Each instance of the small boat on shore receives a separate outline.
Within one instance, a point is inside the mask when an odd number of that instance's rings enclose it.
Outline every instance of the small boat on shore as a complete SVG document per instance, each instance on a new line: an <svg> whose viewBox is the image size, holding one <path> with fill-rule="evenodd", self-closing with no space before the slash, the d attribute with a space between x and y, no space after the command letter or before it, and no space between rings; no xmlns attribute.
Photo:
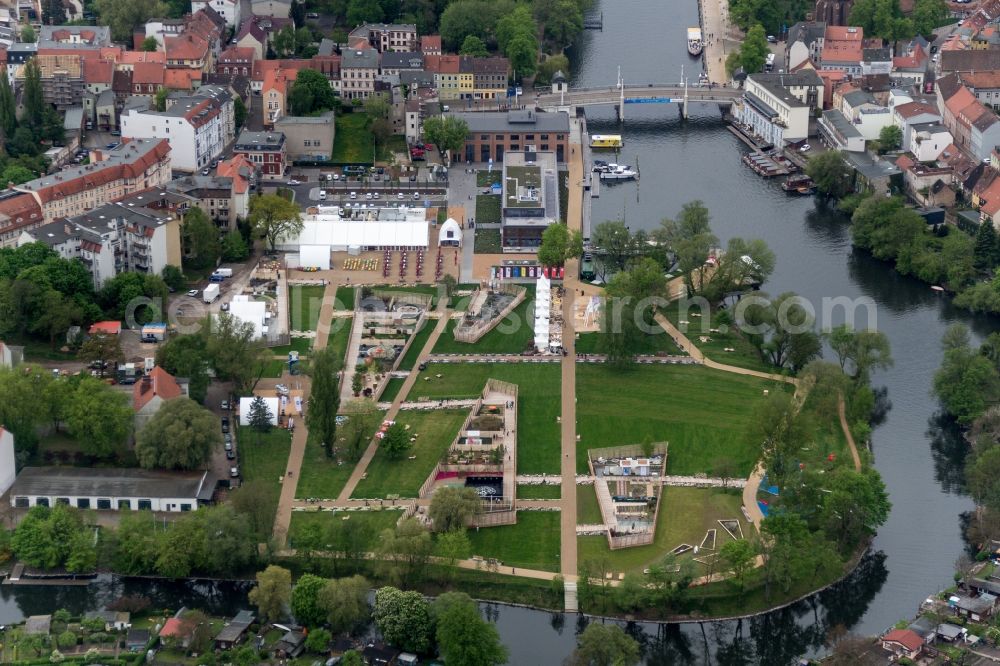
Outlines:
<svg viewBox="0 0 1000 666"><path fill-rule="evenodd" d="M627 165L610 164L599 172L599 177L603 180L630 180L636 178L638 174L636 170Z"/></svg>
<svg viewBox="0 0 1000 666"><path fill-rule="evenodd" d="M704 44L702 34L700 27L689 27L687 30L687 48L690 55L695 56L699 56L703 53Z"/></svg>
<svg viewBox="0 0 1000 666"><path fill-rule="evenodd" d="M804 174L789 176L782 184L782 188L786 193L800 195L811 195L815 193L816 189L815 184L811 178Z"/></svg>

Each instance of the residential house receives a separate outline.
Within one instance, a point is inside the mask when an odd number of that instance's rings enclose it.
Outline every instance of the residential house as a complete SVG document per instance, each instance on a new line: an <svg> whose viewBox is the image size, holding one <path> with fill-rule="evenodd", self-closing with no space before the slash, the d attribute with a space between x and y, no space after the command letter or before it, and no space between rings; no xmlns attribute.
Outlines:
<svg viewBox="0 0 1000 666"><path fill-rule="evenodd" d="M380 53L393 51L398 52L408 52L417 51L419 46L416 25L412 24L364 24L349 32L349 46L355 49L357 42L365 42Z"/></svg>
<svg viewBox="0 0 1000 666"><path fill-rule="evenodd" d="M399 75L401 71L418 71L423 70L424 64L424 55L418 52L386 52L381 55L380 62L380 71L382 75Z"/></svg>
<svg viewBox="0 0 1000 666"><path fill-rule="evenodd" d="M80 48L89 49L112 46L110 28L106 26L91 26L43 25L38 29L37 40L40 49L75 49Z"/></svg>
<svg viewBox="0 0 1000 666"><path fill-rule="evenodd" d="M894 83L914 85L921 89L927 77L927 72L930 60L926 52L918 48L908 55L894 57L892 61L892 69L890 76Z"/></svg>
<svg viewBox="0 0 1000 666"><path fill-rule="evenodd" d="M778 146L803 140L808 136L810 118L814 109L821 108L823 93L823 82L814 70L805 69L794 73L774 73L752 74L746 78L744 96L733 105L734 116L749 127L766 142Z"/></svg>
<svg viewBox="0 0 1000 666"><path fill-rule="evenodd" d="M795 23L788 31L785 42L785 53L784 57L785 71L794 71L807 62L820 62L826 30L826 23L815 21Z"/></svg>
<svg viewBox="0 0 1000 666"><path fill-rule="evenodd" d="M193 632L193 628L190 624L183 621L182 614L187 609L181 609L175 616L170 618L165 621L158 635L160 645L164 647L176 647L187 648L190 644Z"/></svg>
<svg viewBox="0 0 1000 666"><path fill-rule="evenodd" d="M256 17L248 17L243 21L235 39L235 46L243 48L252 48L254 52L254 59L258 61L263 60L267 52L268 36L266 32L261 27Z"/></svg>
<svg viewBox="0 0 1000 666"><path fill-rule="evenodd" d="M992 615L996 603L997 597L991 594L985 593L977 597L971 597L960 594L956 594L949 597L948 604L955 612L959 616L965 617L975 622L980 622L985 620Z"/></svg>
<svg viewBox="0 0 1000 666"><path fill-rule="evenodd" d="M253 47L246 47L232 46L221 53L217 60L215 69L216 73L231 75L240 75L249 78L252 73L256 53Z"/></svg>
<svg viewBox="0 0 1000 666"><path fill-rule="evenodd" d="M440 35L425 35L420 37L420 51L425 55L442 55L442 41Z"/></svg>
<svg viewBox="0 0 1000 666"><path fill-rule="evenodd" d="M900 127L902 134L902 146L910 145L911 140L910 136L914 125L932 122L941 122L942 118L935 107L925 102L909 102L893 106L893 123Z"/></svg>
<svg viewBox="0 0 1000 666"><path fill-rule="evenodd" d="M62 503L82 509L133 511L188 512L211 502L215 488L215 479L206 471L185 471L181 472L125 468L92 468L68 466L52 467L24 467L10 488L10 502L13 507L52 506ZM183 639L183 626L178 627L180 620L175 617L167 620L159 635L161 639Z"/></svg>
<svg viewBox="0 0 1000 666"><path fill-rule="evenodd" d="M222 161L217 168L217 177L231 179L232 183L230 207L230 228L235 229L236 219L246 219L249 215L249 194L256 184L256 167L243 155L234 155L231 159Z"/></svg>
<svg viewBox="0 0 1000 666"><path fill-rule="evenodd" d="M0 247L10 247L15 246L22 231L36 228L45 222L40 205L32 195L7 188L9 189L0 190Z"/></svg>
<svg viewBox="0 0 1000 666"><path fill-rule="evenodd" d="M124 631L131 627L130 618L130 613L104 610L105 611L89 611L84 614L84 620L103 620L106 632Z"/></svg>
<svg viewBox="0 0 1000 666"><path fill-rule="evenodd" d="M862 51L862 63L861 61L862 75L866 76L883 74L886 75L890 74L893 66L893 60L890 48L864 48Z"/></svg>
<svg viewBox="0 0 1000 666"><path fill-rule="evenodd" d="M895 629L885 634L881 639L882 648L892 653L896 658L905 657L912 659L916 659L923 647L923 641L920 636L908 629Z"/></svg>
<svg viewBox="0 0 1000 666"><path fill-rule="evenodd" d="M840 151L864 152L866 139L854 124L839 110L832 109L825 112L818 122L817 127L820 137L826 145Z"/></svg>
<svg viewBox="0 0 1000 666"><path fill-rule="evenodd" d="M84 103L85 113L95 129L106 132L117 128L116 96L114 90L105 90L94 98L85 96Z"/></svg>
<svg viewBox="0 0 1000 666"><path fill-rule="evenodd" d="M11 85L14 86L17 80L17 71L32 58L38 54L38 45L36 41L32 43L16 43L10 46L5 50L6 56L6 65L8 78Z"/></svg>
<svg viewBox="0 0 1000 666"><path fill-rule="evenodd" d="M115 99L115 109L121 109L133 96L133 90L132 86L133 74L132 70L115 70L112 86ZM113 119L117 122L116 115Z"/></svg>
<svg viewBox="0 0 1000 666"><path fill-rule="evenodd" d="M170 148L168 141L145 139L125 142L111 150L96 149L91 151L91 164L74 167L14 186L13 190L30 194L37 201L46 222L78 215L110 201L116 201L135 192L163 185L171 179Z"/></svg>
<svg viewBox="0 0 1000 666"><path fill-rule="evenodd" d="M510 150L505 153L503 159L503 184L501 226L501 244L504 252L536 252L541 243L542 236L547 227L559 221L558 173L555 153L551 152L531 152L526 148L522 150Z"/></svg>
<svg viewBox="0 0 1000 666"><path fill-rule="evenodd" d="M241 4L240 0L191 0L191 10L192 14L204 7L209 7L212 9L224 19L227 26L234 27L241 25Z"/></svg>
<svg viewBox="0 0 1000 666"><path fill-rule="evenodd" d="M946 166L939 166L919 162L908 154L904 154L896 159L896 165L903 174L903 181L908 192L921 206L949 206L954 204L955 198L955 192L949 185L952 179L952 170Z"/></svg>
<svg viewBox="0 0 1000 666"><path fill-rule="evenodd" d="M472 113L450 112L451 116L462 119L470 129L462 150L451 154L451 160L461 162L487 162L492 159L496 163L501 163L507 151L521 151L530 145L543 152L554 152L557 162L564 163L569 155L569 117L566 112L542 113L530 109L499 112L480 112Z"/></svg>
<svg viewBox="0 0 1000 666"><path fill-rule="evenodd" d="M14 482L16 475L14 437L11 432L0 426L0 496L6 493ZM4 365L8 368L13 367L10 365ZM2 345L6 349L7 345ZM23 347L21 351L23 355Z"/></svg>
<svg viewBox="0 0 1000 666"><path fill-rule="evenodd" d="M230 650L241 643L246 636L250 626L255 621L255 615L250 611L242 610L224 626L216 636L214 640L215 648L219 650Z"/></svg>
<svg viewBox="0 0 1000 666"><path fill-rule="evenodd" d="M282 637L274 646L274 650L277 655L284 659L295 659L305 651L306 634L300 631L288 631Z"/></svg>
<svg viewBox="0 0 1000 666"><path fill-rule="evenodd" d="M892 124L892 114L889 108L879 104L873 95L867 91L859 90L843 95L840 109L844 115L858 130L866 140L874 140L878 139L881 129L888 125Z"/></svg>
<svg viewBox="0 0 1000 666"><path fill-rule="evenodd" d="M224 231L235 230L238 217L245 217L248 213L248 192L245 187L241 193L236 192L238 184L233 178L219 175L205 175L196 174L176 179L165 185L168 192L180 194L187 198L194 205L200 209Z"/></svg>
<svg viewBox="0 0 1000 666"><path fill-rule="evenodd" d="M261 102L264 106L264 113L263 120L266 127L273 128L275 122L286 114L287 95L298 75L298 69L269 69L265 74L262 90Z"/></svg>
<svg viewBox="0 0 1000 666"><path fill-rule="evenodd" d="M125 206L120 203L110 203L101 206L89 212L68 217L22 233L17 244L42 242L65 259L79 259L89 269L96 289L120 273L128 271L160 275L166 265L181 266L180 219L173 216L146 208Z"/></svg>
<svg viewBox="0 0 1000 666"><path fill-rule="evenodd" d="M827 25L823 41L820 64L821 69L841 70L851 76L862 76L863 44L863 28L857 27Z"/></svg>
<svg viewBox="0 0 1000 666"><path fill-rule="evenodd" d="M213 57L210 50L208 41L197 35L186 32L177 37L164 37L167 68L183 68L205 72L210 71L213 65Z"/></svg>
<svg viewBox="0 0 1000 666"><path fill-rule="evenodd" d="M161 63L137 63L133 65L132 76L132 80L133 94L137 96L144 96L152 99L160 89L164 87L166 70L165 65Z"/></svg>
<svg viewBox="0 0 1000 666"><path fill-rule="evenodd" d="M274 180L283 178L287 164L285 137L281 132L256 132L243 130L235 144L233 150L234 155L242 155L257 168L265 179Z"/></svg>
<svg viewBox="0 0 1000 666"><path fill-rule="evenodd" d="M254 16L264 16L282 18L289 18L291 5L291 0L251 0L251 11Z"/></svg>
<svg viewBox="0 0 1000 666"><path fill-rule="evenodd" d="M903 149L912 153L919 162L928 162L936 160L947 147L953 143L953 136L939 120L913 124L908 137L909 141L903 145Z"/></svg>
<svg viewBox="0 0 1000 666"><path fill-rule="evenodd" d="M317 116L283 116L274 123L274 129L285 135L287 159L294 161L298 160L309 161L325 161L330 159L332 153L335 134L335 113L331 111Z"/></svg>
<svg viewBox="0 0 1000 666"><path fill-rule="evenodd" d="M115 66L115 62L108 60L99 60L87 59L82 61L83 77L84 81L85 91L94 95L98 95L105 90L111 89L113 81L113 77Z"/></svg>
<svg viewBox="0 0 1000 666"><path fill-rule="evenodd" d="M854 191L860 193L868 192L884 194L902 186L902 172L895 164L887 159L873 156L866 152L844 152L843 156L848 165L854 171L853 186Z"/></svg>
<svg viewBox="0 0 1000 666"><path fill-rule="evenodd" d="M978 101L994 109L1000 106L1000 70L993 71L963 72L957 72L959 82L970 90Z"/></svg>
<svg viewBox="0 0 1000 666"><path fill-rule="evenodd" d="M138 382L133 385L133 403L135 430L138 434L166 402L179 397L184 397L188 395L188 383L184 380L178 380L160 367L156 366Z"/></svg>
<svg viewBox="0 0 1000 666"><path fill-rule="evenodd" d="M375 89L374 83L379 71L380 53L371 47L362 49L345 49L341 56L341 96L348 99L365 99L373 93Z"/></svg>
<svg viewBox="0 0 1000 666"><path fill-rule="evenodd" d="M991 71L1000 69L1000 50L947 50L942 47L939 53L940 57L937 66L937 71L939 76L954 72Z"/></svg>
<svg viewBox="0 0 1000 666"><path fill-rule="evenodd" d="M490 100L505 97L507 90L510 71L510 64L508 59L503 57L490 57L486 58L472 58L473 80L473 98Z"/></svg>
<svg viewBox="0 0 1000 666"><path fill-rule="evenodd" d="M46 102L55 105L60 112L72 106L81 105L84 94L87 89L80 55L71 51L52 53L39 53L36 57L41 75L41 80L43 96ZM26 68L20 67L17 73L18 85L22 85Z"/></svg>

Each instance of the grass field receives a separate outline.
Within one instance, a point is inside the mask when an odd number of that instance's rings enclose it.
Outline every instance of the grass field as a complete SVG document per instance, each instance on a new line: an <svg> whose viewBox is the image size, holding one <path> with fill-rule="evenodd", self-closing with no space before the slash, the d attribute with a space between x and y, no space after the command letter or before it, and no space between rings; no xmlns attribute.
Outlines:
<svg viewBox="0 0 1000 666"><path fill-rule="evenodd" d="M588 562L606 560L613 572L641 571L662 558L671 550L681 544L700 545L708 529L717 529L716 550L701 552L717 552L722 545L731 539L728 534L716 521L720 519L739 519L745 537L753 538L753 526L746 522L740 510L742 502L740 490L732 490L688 488L664 486L654 543L649 545L611 551L608 547L606 538L602 536L578 537L578 558L581 568ZM697 576L708 574L708 566L696 563ZM692 557L688 554L680 557Z"/></svg>
<svg viewBox="0 0 1000 666"><path fill-rule="evenodd" d="M398 370L410 370L414 367L419 356L432 332L437 324L437 320L427 320L419 331L414 336L406 353L399 363Z"/></svg>
<svg viewBox="0 0 1000 666"><path fill-rule="evenodd" d="M481 194L476 196L476 204L475 219L477 224L501 223L501 206L500 197L495 195L483 195Z"/></svg>
<svg viewBox="0 0 1000 666"><path fill-rule="evenodd" d="M502 252L502 242L500 229L496 228L477 228L475 229L474 242L474 253L485 254L496 254Z"/></svg>
<svg viewBox="0 0 1000 666"><path fill-rule="evenodd" d="M392 402L397 396L400 390L405 382L404 378L395 377L390 379L380 398L381 401L388 402Z"/></svg>
<svg viewBox="0 0 1000 666"><path fill-rule="evenodd" d="M638 338L637 343L632 349L632 353L638 355L653 355L662 352L672 355L681 353L680 349L666 333L661 329L659 333L653 334L645 334ZM602 333L590 332L581 334L577 340L575 349L578 354L600 354L604 352L601 346Z"/></svg>
<svg viewBox="0 0 1000 666"><path fill-rule="evenodd" d="M450 397L468 398L478 396L489 377L518 384L518 474L559 473L560 442L561 430L557 418L561 413L561 370L559 364L500 364L470 363L466 364L430 364L417 380L407 399L414 400L424 397L431 399Z"/></svg>
<svg viewBox="0 0 1000 666"><path fill-rule="evenodd" d="M394 510L384 510L382 511L359 511L347 512L343 511L329 512L293 512L289 529L290 545L294 548L296 535L305 527L311 525L318 525L325 536L329 538L329 547L334 550L343 550L343 543L338 528L347 520L363 524L368 528L362 531L365 538L363 544L364 550L373 551L377 545L380 533L385 529L393 529L403 512Z"/></svg>
<svg viewBox="0 0 1000 666"><path fill-rule="evenodd" d="M603 518L599 506L593 485L576 485L577 501L577 524L581 525L588 524L603 524Z"/></svg>
<svg viewBox="0 0 1000 666"><path fill-rule="evenodd" d="M750 369L780 373L781 370L762 360L755 347L740 334L738 330L732 327L728 332L711 332L710 328L719 329L720 325L716 320L720 311L704 312L695 304L687 312L683 312L676 301L661 309L664 315L696 346L709 358L718 362ZM727 353L726 348L736 349ZM679 323L681 320L689 322L686 324ZM704 336L708 341L701 341Z"/></svg>
<svg viewBox="0 0 1000 666"><path fill-rule="evenodd" d="M561 486L557 485L543 485L518 485L516 495L518 499L525 499L529 500L536 499L561 499Z"/></svg>
<svg viewBox="0 0 1000 666"><path fill-rule="evenodd" d="M248 427L240 427L238 431L237 448L240 469L244 482L259 481L264 485L268 492L267 496L269 505L268 514L273 517L276 511L281 489L281 482L284 478L291 446L291 435L287 430L274 428L266 433L260 433Z"/></svg>
<svg viewBox="0 0 1000 666"><path fill-rule="evenodd" d="M471 344L455 341L454 330L460 321L454 319L449 321L446 330L440 337L434 347L433 352L439 354L455 353L462 354L521 354L533 340L533 313L534 291L529 290L524 301L515 308L507 317L475 343Z"/></svg>
<svg viewBox="0 0 1000 666"><path fill-rule="evenodd" d="M288 367L287 359L283 360L274 358L265 360L263 370L262 377L271 378L279 378Z"/></svg>
<svg viewBox="0 0 1000 666"><path fill-rule="evenodd" d="M298 351L300 354L307 355L312 348L313 338L306 338L296 337L291 339L290 344L273 347L269 347L268 350L273 356L283 356L287 358L287 354L291 351Z"/></svg>
<svg viewBox="0 0 1000 666"><path fill-rule="evenodd" d="M560 516L559 512L537 511L518 511L516 525L489 527L469 531L468 535L472 546L472 554L488 558L497 558L503 565L550 571L559 571L560 531Z"/></svg>
<svg viewBox="0 0 1000 666"><path fill-rule="evenodd" d="M331 330L327 339L327 347L335 349L338 357L342 362L346 353L350 337L353 317L346 318L335 318L331 324Z"/></svg>
<svg viewBox="0 0 1000 666"><path fill-rule="evenodd" d="M358 164L372 165L374 157L374 138L367 126L367 115L361 111L353 113L347 113L337 116L336 121L337 129L335 135L331 161L335 163Z"/></svg>
<svg viewBox="0 0 1000 666"><path fill-rule="evenodd" d="M741 476L748 475L759 455L759 447L747 441L745 433L755 407L763 398L763 390L790 390L789 385L710 369L700 366L674 365L640 365L625 371L618 371L606 365L582 364L577 369L578 429L582 441L577 448L577 467L580 472L586 471L586 449L640 443L647 437L655 441L669 441L667 473L689 475L702 472L711 474L716 461L727 457Z"/></svg>
<svg viewBox="0 0 1000 666"><path fill-rule="evenodd" d="M396 422L409 427L408 434L419 436L407 456L400 460L392 460L379 448L367 469L367 477L358 484L352 496L356 498L383 498L392 493L407 498L415 498L421 486L452 442L468 413L466 410L451 410L417 411L400 411L396 418ZM408 456L417 456L411 461Z"/></svg>
<svg viewBox="0 0 1000 666"><path fill-rule="evenodd" d="M355 287L338 287L335 294L336 306L338 309L349 310L353 310L355 306Z"/></svg>
<svg viewBox="0 0 1000 666"><path fill-rule="evenodd" d="M325 288L320 285L291 285L289 289L289 305L291 316L291 330L315 330L319 317Z"/></svg>

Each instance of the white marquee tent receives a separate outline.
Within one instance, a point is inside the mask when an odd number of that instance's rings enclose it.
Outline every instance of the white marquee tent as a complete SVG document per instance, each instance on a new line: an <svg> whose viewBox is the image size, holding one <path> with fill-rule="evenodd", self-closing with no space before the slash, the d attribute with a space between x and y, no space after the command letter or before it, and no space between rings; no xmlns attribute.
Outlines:
<svg viewBox="0 0 1000 666"><path fill-rule="evenodd" d="M308 255L320 252L322 247L329 251L342 251L361 248L398 249L416 249L427 248L429 244L429 225L426 219L426 210L421 208L376 209L349 212L345 209L343 218L339 209L320 209L321 213L305 217L302 231L297 237L281 239L278 248L287 251L299 251L302 265L316 265L305 261Z"/></svg>
<svg viewBox="0 0 1000 666"><path fill-rule="evenodd" d="M330 247L327 245L307 245L303 244L299 246L299 267L314 267L320 270L330 270Z"/></svg>
<svg viewBox="0 0 1000 666"><path fill-rule="evenodd" d="M543 352L549 350L550 338L551 283L549 279L543 275L536 280L536 299L534 307L535 316L534 333L534 343L537 350Z"/></svg>
<svg viewBox="0 0 1000 666"><path fill-rule="evenodd" d="M460 226L456 220L449 218L441 225L439 233L439 246L448 247L460 247L462 240L462 231Z"/></svg>

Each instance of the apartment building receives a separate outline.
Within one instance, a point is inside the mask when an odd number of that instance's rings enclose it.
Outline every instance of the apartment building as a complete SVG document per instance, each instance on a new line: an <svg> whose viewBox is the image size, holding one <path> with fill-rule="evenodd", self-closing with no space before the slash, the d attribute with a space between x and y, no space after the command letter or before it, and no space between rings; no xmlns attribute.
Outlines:
<svg viewBox="0 0 1000 666"><path fill-rule="evenodd" d="M79 259L90 271L97 289L121 272L137 272L159 275L166 265L181 266L180 220L172 215L147 208L113 203L103 205L93 210L23 232L18 240L19 244L43 242L65 259Z"/></svg>
<svg viewBox="0 0 1000 666"><path fill-rule="evenodd" d="M299 70L278 68L269 70L265 72L261 99L264 106L263 124L268 127L273 127L275 122L286 114L287 94L297 77Z"/></svg>
<svg viewBox="0 0 1000 666"><path fill-rule="evenodd" d="M242 131L234 146L233 154L243 156L260 171L262 177L271 180L282 179L286 168L287 160L285 138L281 132L264 132Z"/></svg>
<svg viewBox="0 0 1000 666"><path fill-rule="evenodd" d="M9 189L0 191L0 247L8 247L15 246L22 231L32 229L45 223L41 208L35 198L29 194Z"/></svg>
<svg viewBox="0 0 1000 666"><path fill-rule="evenodd" d="M380 24L363 24L350 32L348 43L353 48L357 46L359 42L365 42L380 53L391 52L410 52L419 50L420 45L415 24Z"/></svg>
<svg viewBox="0 0 1000 666"><path fill-rule="evenodd" d="M555 153L556 162L565 162L569 154L568 140L570 128L569 116L566 112L540 113L530 109L502 112L454 113L449 114L465 121L470 130L462 150L452 155L452 161L487 162L491 159L496 163L501 163L507 151L524 151L530 146L539 151Z"/></svg>
<svg viewBox="0 0 1000 666"><path fill-rule="evenodd" d="M473 82L473 99L496 99L506 96L510 71L510 64L508 59L504 57L489 57L485 58L472 58Z"/></svg>
<svg viewBox="0 0 1000 666"><path fill-rule="evenodd" d="M744 96L734 103L732 114L766 142L778 146L803 140L808 136L809 119L815 109L820 109L823 102L824 83L814 70L805 69L794 73L768 73L752 74L746 79Z"/></svg>
<svg viewBox="0 0 1000 666"><path fill-rule="evenodd" d="M170 145L166 140L148 139L138 139L125 142L111 150L91 150L92 163L74 167L12 187L16 191L30 194L41 208L43 219L47 222L84 213L108 202L116 201L137 191L161 186L171 179Z"/></svg>
<svg viewBox="0 0 1000 666"><path fill-rule="evenodd" d="M375 81L379 72L380 52L371 48L363 48L361 49L346 49L342 52L341 61L341 96L350 99L365 99L373 93L375 88Z"/></svg>

